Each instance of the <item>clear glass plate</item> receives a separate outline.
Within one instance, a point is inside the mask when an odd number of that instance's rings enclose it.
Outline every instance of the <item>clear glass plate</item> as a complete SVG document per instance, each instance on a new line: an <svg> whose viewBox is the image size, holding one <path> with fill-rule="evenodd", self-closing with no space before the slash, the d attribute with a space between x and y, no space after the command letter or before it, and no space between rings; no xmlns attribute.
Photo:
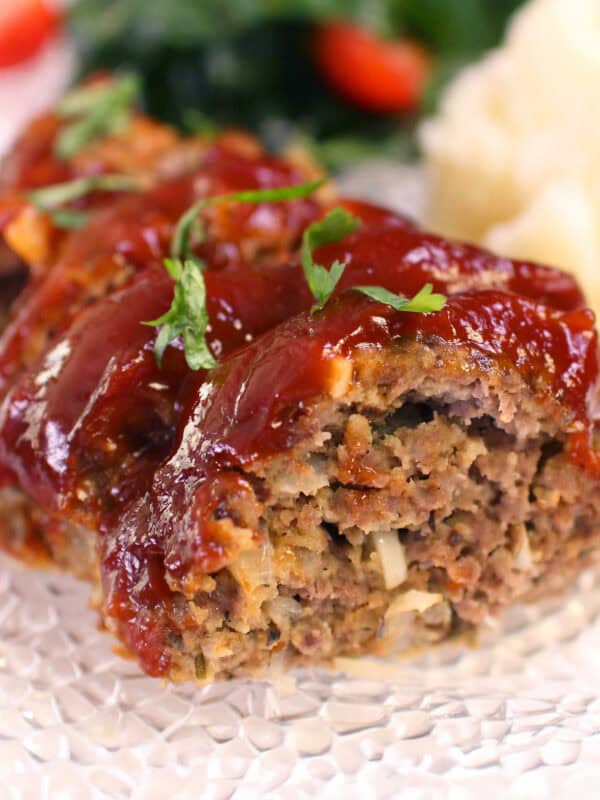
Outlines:
<svg viewBox="0 0 600 800"><path fill-rule="evenodd" d="M85 800L99 798L142 800L246 800L311 798L441 800L596 798L600 796L600 574L585 574L568 596L540 606L513 608L500 624L483 632L478 649L448 645L409 662L368 659L344 662L345 672L301 671L280 685L235 681L200 689L190 685L171 687L141 675L136 665L113 654L113 639L98 630L96 615L87 609L88 587L62 574L30 571L0 556L0 800ZM366 195L377 188L377 200L414 212L422 208L423 184L419 171L391 165L358 169L345 178L346 191Z"/></svg>
<svg viewBox="0 0 600 800"><path fill-rule="evenodd" d="M348 672L300 671L282 685L234 681L205 688L167 686L140 674L135 664L112 653L112 639L97 629L97 616L87 609L87 586L59 573L32 572L0 556L0 798L71 800L96 798L252 800L262 798L395 798L404 789L403 798L496 798L597 798L600 755L600 702L597 691L600 668L600 575L586 574L568 597L545 605L513 609L496 629L485 630L477 649L449 645L410 661L358 660L349 662Z"/></svg>

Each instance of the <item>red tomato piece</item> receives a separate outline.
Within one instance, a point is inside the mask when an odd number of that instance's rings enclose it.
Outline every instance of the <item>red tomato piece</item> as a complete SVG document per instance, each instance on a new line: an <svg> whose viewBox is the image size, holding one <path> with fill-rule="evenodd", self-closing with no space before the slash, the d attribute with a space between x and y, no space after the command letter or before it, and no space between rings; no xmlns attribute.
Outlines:
<svg viewBox="0 0 600 800"><path fill-rule="evenodd" d="M393 112L414 110L418 106L430 71L431 59L423 47L408 39L387 41L354 24L346 22L330 22L317 29L315 40L315 56L322 75L333 90L355 105L374 112Z"/></svg>
<svg viewBox="0 0 600 800"><path fill-rule="evenodd" d="M44 0L2 0L0 10L0 68L13 66L33 56L56 30L58 25L60 15L57 9L51 6Z"/></svg>

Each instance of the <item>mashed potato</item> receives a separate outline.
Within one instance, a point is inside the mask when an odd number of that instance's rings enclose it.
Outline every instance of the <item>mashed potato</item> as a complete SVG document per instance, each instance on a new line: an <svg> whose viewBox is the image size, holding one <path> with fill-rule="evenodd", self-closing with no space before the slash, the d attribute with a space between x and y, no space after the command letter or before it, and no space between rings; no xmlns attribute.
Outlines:
<svg viewBox="0 0 600 800"><path fill-rule="evenodd" d="M425 123L420 132L430 176L428 224L438 232L478 242L504 255L542 261L575 272L595 309L600 315L600 0L531 0L513 20L504 45L479 64L464 71L447 91L438 117Z"/></svg>

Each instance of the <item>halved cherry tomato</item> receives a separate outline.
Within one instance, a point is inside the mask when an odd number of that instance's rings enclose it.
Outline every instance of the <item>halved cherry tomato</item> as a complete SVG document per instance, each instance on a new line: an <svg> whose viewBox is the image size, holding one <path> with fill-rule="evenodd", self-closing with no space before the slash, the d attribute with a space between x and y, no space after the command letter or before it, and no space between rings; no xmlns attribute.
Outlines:
<svg viewBox="0 0 600 800"><path fill-rule="evenodd" d="M426 51L418 44L407 39L387 41L354 24L346 22L330 22L317 29L315 40L315 56L323 76L332 89L357 106L375 112L388 112L409 111L417 108L430 72L431 60Z"/></svg>
<svg viewBox="0 0 600 800"><path fill-rule="evenodd" d="M59 20L58 10L43 0L0 0L0 68L13 66L33 56L56 30Z"/></svg>

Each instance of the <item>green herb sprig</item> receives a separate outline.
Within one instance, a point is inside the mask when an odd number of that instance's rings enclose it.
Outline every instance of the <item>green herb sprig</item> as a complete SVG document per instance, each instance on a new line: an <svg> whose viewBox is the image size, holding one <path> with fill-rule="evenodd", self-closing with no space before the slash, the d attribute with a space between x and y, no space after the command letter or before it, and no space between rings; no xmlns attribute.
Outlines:
<svg viewBox="0 0 600 800"><path fill-rule="evenodd" d="M179 219L171 243L171 258L165 260L163 265L175 282L173 301L168 311L160 317L142 324L161 327L154 346L157 363L161 364L165 349L173 341L182 335L187 365L193 370L213 368L217 363L206 340L210 322L206 304L207 294L203 273L207 265L192 253L190 245L193 235L199 245L207 235L200 219L201 211L209 206L229 202L248 203L279 202L308 196L323 184L324 179L294 186L275 189L251 190L205 198L189 208ZM307 283L316 302L310 310L313 314L323 309L333 293L346 268L346 264L336 260L329 269L315 262L314 251L324 245L341 241L360 227L361 221L343 208L335 207L322 219L309 225L304 232L301 247L301 263ZM446 296L434 293L432 284L425 284L412 299L377 286L357 286L352 288L378 302L384 303L399 311L427 313L440 310L446 302Z"/></svg>
<svg viewBox="0 0 600 800"><path fill-rule="evenodd" d="M206 341L206 335L209 324L209 317L206 305L206 287L203 274L206 265L198 259L190 258L184 259L164 259L164 266L175 283L173 300L168 311L159 318L142 323L151 326L162 326L157 338L154 349L157 362L160 367L166 347L179 336L183 337L186 361L191 370L212 369L217 363Z"/></svg>
<svg viewBox="0 0 600 800"><path fill-rule="evenodd" d="M340 207L335 207L323 219L313 223L306 228L303 236L301 248L301 263L307 283L316 302L311 309L311 313L315 313L323 308L328 301L344 272L347 265L339 261L334 261L329 270L314 262L314 250L323 245L338 242L358 229L361 223L359 219Z"/></svg>
<svg viewBox="0 0 600 800"><path fill-rule="evenodd" d="M38 209L50 215L54 224L58 227L72 229L80 228L88 222L89 214L60 207L86 196L95 191L110 191L114 192L133 191L140 188L138 182L131 176L119 174L106 174L75 179L67 182L56 184L32 191L26 195L28 200Z"/></svg>
<svg viewBox="0 0 600 800"><path fill-rule="evenodd" d="M305 198L317 191L327 181L326 177L317 180L286 187L244 190L239 192L212 196L204 198L193 205L183 214L176 226L171 246L171 257L175 258L189 254L191 237L194 232L198 240L202 241L206 235L200 217L201 212L210 206L228 203L236 203L255 204L271 202L276 203Z"/></svg>
<svg viewBox="0 0 600 800"><path fill-rule="evenodd" d="M204 198L189 208L178 220L171 243L171 258L164 260L164 266L175 283L173 300L168 311L160 317L142 324L161 327L154 346L156 360L160 366L166 346L182 335L187 365L193 370L212 369L217 363L206 340L210 322L206 304L207 296L203 273L207 264L191 252L191 239L193 234L199 245L205 239L206 232L200 218L201 211L210 206L226 203L247 203L280 202L307 197L323 185L326 180L322 179L293 186L276 188L243 191Z"/></svg>
<svg viewBox="0 0 600 800"><path fill-rule="evenodd" d="M335 207L323 219L308 226L304 232L301 250L301 261L306 280L316 302L310 310L313 314L323 309L337 286L346 268L346 264L337 260L328 269L316 263L314 259L314 251L322 245L338 242L357 230L361 224L359 219L340 207ZM434 293L432 284L427 284L411 299L378 286L355 286L351 288L377 301L386 304L398 311L427 313L441 310L447 301L444 295Z"/></svg>
<svg viewBox="0 0 600 800"><path fill-rule="evenodd" d="M411 299L402 295L393 293L380 286L356 286L352 289L361 293L376 301L387 305L398 311L420 313L428 313L440 311L445 306L447 298L443 294L433 293L433 285L429 283L423 286Z"/></svg>
<svg viewBox="0 0 600 800"><path fill-rule="evenodd" d="M57 114L65 120L73 120L61 130L56 140L54 150L56 156L63 160L70 158L90 143L109 134L125 130L129 122L134 103L141 90L140 80L135 74L126 74L116 81L106 84L92 85L73 90L64 97L57 107Z"/></svg>

